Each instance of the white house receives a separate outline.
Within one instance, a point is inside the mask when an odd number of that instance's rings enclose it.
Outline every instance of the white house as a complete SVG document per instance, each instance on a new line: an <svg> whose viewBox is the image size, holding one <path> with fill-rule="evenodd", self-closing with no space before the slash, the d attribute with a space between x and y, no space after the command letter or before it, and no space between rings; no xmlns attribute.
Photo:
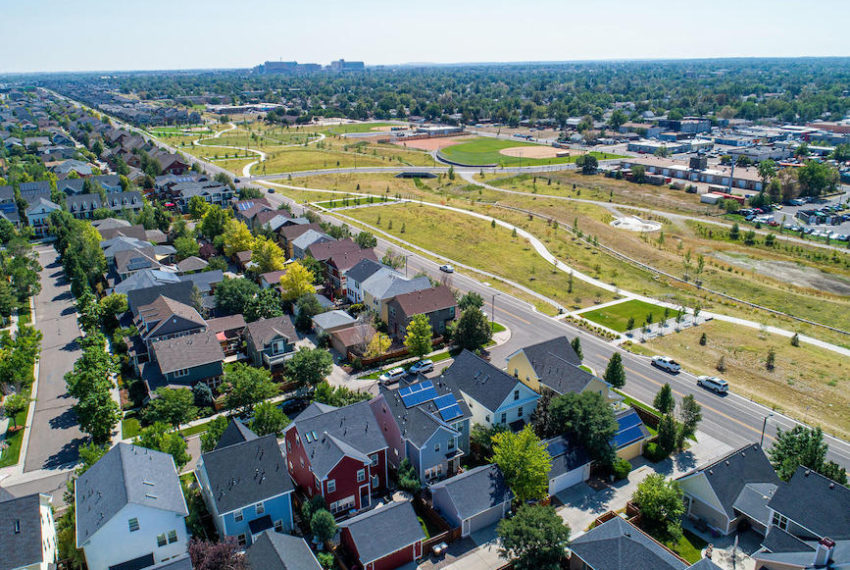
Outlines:
<svg viewBox="0 0 850 570"><path fill-rule="evenodd" d="M46 570L54 567L57 559L57 550L56 535L51 505L52 499L50 495L37 493L0 502L0 570Z"/></svg>
<svg viewBox="0 0 850 570"><path fill-rule="evenodd" d="M188 512L176 469L171 455L124 443L120 443L107 453L93 466L77 479L75 489L76 525L77 547L83 549L88 567L94 569L105 569L121 564L136 568L162 568L188 557L188 535L185 522Z"/></svg>

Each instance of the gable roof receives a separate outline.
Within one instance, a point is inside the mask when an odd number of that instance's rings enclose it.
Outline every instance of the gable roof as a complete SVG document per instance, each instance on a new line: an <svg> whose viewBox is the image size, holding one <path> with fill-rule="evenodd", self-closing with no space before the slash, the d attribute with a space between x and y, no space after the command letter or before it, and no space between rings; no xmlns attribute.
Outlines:
<svg viewBox="0 0 850 570"><path fill-rule="evenodd" d="M108 240L119 236L130 237L147 242L147 233L143 225L133 225L109 227L102 225L97 227L103 240Z"/></svg>
<svg viewBox="0 0 850 570"><path fill-rule="evenodd" d="M319 261L325 261L334 256L337 256L347 252L355 252L361 248L352 240L346 237L346 239L335 241L328 241L311 244L308 248L308 252L311 256Z"/></svg>
<svg viewBox="0 0 850 570"><path fill-rule="evenodd" d="M594 570L620 570L624 568L662 570L687 570L688 564L630 523L619 517L615 517L572 540L570 547L572 552Z"/></svg>
<svg viewBox="0 0 850 570"><path fill-rule="evenodd" d="M26 213L28 214L36 209L41 208L48 210L60 210L62 207L55 203L44 197L38 197L31 202L26 209Z"/></svg>
<svg viewBox="0 0 850 570"><path fill-rule="evenodd" d="M75 489L77 546L81 547L85 543L120 510L129 503L173 512L181 516L189 516L172 455L121 442L106 453L100 460L77 479Z"/></svg>
<svg viewBox="0 0 850 570"><path fill-rule="evenodd" d="M519 382L516 378L499 369L468 350L464 349L455 359L453 363L441 373L440 379L452 388L460 390L484 406L491 411L495 411L504 401Z"/></svg>
<svg viewBox="0 0 850 570"><path fill-rule="evenodd" d="M0 570L9 570L39 564L43 561L42 541L47 538L42 535L41 528L41 496L38 492L17 498L11 498L0 502L0 550L3 554L0 558Z"/></svg>
<svg viewBox="0 0 850 570"><path fill-rule="evenodd" d="M398 295L394 298L394 302L399 306L406 316L411 316L421 314L428 314L432 312L456 306L457 302L451 290L447 286L441 285L440 286L411 292Z"/></svg>
<svg viewBox="0 0 850 570"><path fill-rule="evenodd" d="M179 272L200 271L204 269L209 265L208 262L196 256L190 256L177 263L177 268Z"/></svg>
<svg viewBox="0 0 850 570"><path fill-rule="evenodd" d="M498 505L512 501L514 496L497 465L492 464L480 466L430 486L432 493L439 489L445 489L460 519L467 519Z"/></svg>
<svg viewBox="0 0 850 570"><path fill-rule="evenodd" d="M558 394L579 393L596 377L580 368L581 360L574 351L567 337L561 336L550 340L523 348L515 353L523 352L531 365L541 384L549 388Z"/></svg>
<svg viewBox="0 0 850 570"><path fill-rule="evenodd" d="M367 292L375 298L381 300L386 300L399 295L412 292L431 288L431 283L427 276L414 277L408 280L394 270L387 268L383 268L361 283L362 289Z"/></svg>
<svg viewBox="0 0 850 570"><path fill-rule="evenodd" d="M258 320L247 324L244 331L244 335L252 342L254 346L261 350L274 338L279 335L284 337L293 342L297 340L297 333L289 316L284 316Z"/></svg>
<svg viewBox="0 0 850 570"><path fill-rule="evenodd" d="M302 224L282 226L277 233L286 240L293 240L297 238L308 231L312 230L318 232L322 231L320 224L316 223L311 223L307 224Z"/></svg>
<svg viewBox="0 0 850 570"><path fill-rule="evenodd" d="M376 508L340 523L340 527L348 530L357 549L361 563L366 564L382 558L416 542L426 538L411 504L407 502L395 502Z"/></svg>
<svg viewBox="0 0 850 570"><path fill-rule="evenodd" d="M270 530L262 533L247 550L245 555L251 568L258 570L321 570L321 566L312 551L303 538L276 532Z"/></svg>
<svg viewBox="0 0 850 570"><path fill-rule="evenodd" d="M210 485L210 496L219 514L223 514L293 490L293 485L288 473L283 456L274 433L223 447L217 448L210 452L202 454L203 467Z"/></svg>
<svg viewBox="0 0 850 570"><path fill-rule="evenodd" d="M310 229L292 240L292 246L303 251L305 251L313 244L321 242L328 242L334 239L319 230Z"/></svg>
<svg viewBox="0 0 850 570"><path fill-rule="evenodd" d="M590 458L585 449L565 436L562 435L557 437L549 439L544 442L551 457L552 463L549 475L550 479L566 473L583 466L590 462Z"/></svg>
<svg viewBox="0 0 850 570"><path fill-rule="evenodd" d="M235 418L231 418L230 422L222 434L214 449L218 449L251 440L257 439L257 435L239 420Z"/></svg>
<svg viewBox="0 0 850 570"><path fill-rule="evenodd" d="M138 314L147 323L154 323L151 329L144 331L140 331L144 336L148 336L152 335L169 320L178 317L187 321L194 325L201 327L205 327L205 321L193 307L162 295L146 306L139 307Z"/></svg>
<svg viewBox="0 0 850 570"><path fill-rule="evenodd" d="M179 277L181 281L190 283L192 287L196 287L204 294L209 294L212 290L213 285L220 283L224 278L223 270L205 271L182 275Z"/></svg>
<svg viewBox="0 0 850 570"><path fill-rule="evenodd" d="M370 260L377 261L376 254L372 248L360 249L350 251L346 251L332 255L327 261L327 263L334 266L341 272L346 272L358 263L362 260Z"/></svg>
<svg viewBox="0 0 850 570"><path fill-rule="evenodd" d="M370 258L364 258L360 260L346 272L347 279L358 283L361 283L381 269L387 267L377 261Z"/></svg>
<svg viewBox="0 0 850 570"><path fill-rule="evenodd" d="M179 370L188 369L217 362L223 362L226 357L215 334L209 331L185 335L173 338L155 341L152 345L153 352L162 374L167 374Z"/></svg>
<svg viewBox="0 0 850 570"><path fill-rule="evenodd" d="M139 308L151 303L160 296L166 297L187 305L191 305L192 301L192 283L188 281L169 283L160 285L132 290L127 292L128 304L134 315L138 314Z"/></svg>
<svg viewBox="0 0 850 570"><path fill-rule="evenodd" d="M785 484L780 486L768 504L770 508L782 514L821 538L828 537L834 540L843 540L850 539L850 489L831 480L803 466L799 466L790 480Z"/></svg>
<svg viewBox="0 0 850 570"><path fill-rule="evenodd" d="M330 409L310 406L297 416L292 425L298 430L305 453L312 466L314 474L320 479L324 479L338 462L345 456L353 457L365 463L370 462L368 455L388 447L367 400L343 407Z"/></svg>
<svg viewBox="0 0 850 570"><path fill-rule="evenodd" d="M113 292L128 294L133 291L137 290L150 288L171 283L179 283L180 279L177 274L159 269L144 269L131 275L113 287Z"/></svg>
<svg viewBox="0 0 850 570"><path fill-rule="evenodd" d="M116 270L119 274L124 274L145 269L160 269L162 266L156 258L156 254L153 247L149 246L127 250L123 250L116 253L114 258Z"/></svg>
<svg viewBox="0 0 850 570"><path fill-rule="evenodd" d="M353 324L356 320L343 310L332 310L321 313L312 317L312 322L318 327L326 330L345 326Z"/></svg>
<svg viewBox="0 0 850 570"><path fill-rule="evenodd" d="M709 464L698 468L680 477L679 480L687 478L699 473L703 473L721 505L730 519L736 516L733 509L738 498L745 489L746 485L752 483L768 483L775 486L779 485L780 481L764 452L758 444L748 444Z"/></svg>

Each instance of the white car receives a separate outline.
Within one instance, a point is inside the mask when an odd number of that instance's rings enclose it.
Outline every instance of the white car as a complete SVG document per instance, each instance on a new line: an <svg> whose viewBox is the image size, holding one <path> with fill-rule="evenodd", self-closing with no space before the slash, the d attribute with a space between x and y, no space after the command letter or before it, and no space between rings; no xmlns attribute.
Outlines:
<svg viewBox="0 0 850 570"><path fill-rule="evenodd" d="M412 375L419 373L431 372L434 368L434 364L432 360L428 359L424 359L419 361L415 363L408 369L408 373Z"/></svg>
<svg viewBox="0 0 850 570"><path fill-rule="evenodd" d="M397 367L383 373L379 378L379 381L384 384L388 384L396 382L406 373L405 369L401 367Z"/></svg>
<svg viewBox="0 0 850 570"><path fill-rule="evenodd" d="M440 271L447 273L452 273L455 271L454 270L453 266L449 264L446 264L439 267Z"/></svg>
<svg viewBox="0 0 850 570"><path fill-rule="evenodd" d="M699 376L697 379L697 385L704 388L711 390L718 394L724 394L728 393L728 382L717 377L707 376Z"/></svg>
<svg viewBox="0 0 850 570"><path fill-rule="evenodd" d="M651 364L654 366L670 373L677 373L681 371L681 365L670 357L656 355L652 357Z"/></svg>

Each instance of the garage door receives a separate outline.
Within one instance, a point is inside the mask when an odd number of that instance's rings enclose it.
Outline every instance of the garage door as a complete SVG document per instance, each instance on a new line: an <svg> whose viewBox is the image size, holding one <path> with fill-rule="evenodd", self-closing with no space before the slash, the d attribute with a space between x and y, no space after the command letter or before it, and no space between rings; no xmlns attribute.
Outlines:
<svg viewBox="0 0 850 570"><path fill-rule="evenodd" d="M503 510L502 504L481 513L464 521L462 532L462 536L467 536L472 533L497 523L502 518Z"/></svg>
<svg viewBox="0 0 850 570"><path fill-rule="evenodd" d="M563 474L549 481L549 491L550 495L554 495L572 486L582 482L582 478L583 468L578 468Z"/></svg>

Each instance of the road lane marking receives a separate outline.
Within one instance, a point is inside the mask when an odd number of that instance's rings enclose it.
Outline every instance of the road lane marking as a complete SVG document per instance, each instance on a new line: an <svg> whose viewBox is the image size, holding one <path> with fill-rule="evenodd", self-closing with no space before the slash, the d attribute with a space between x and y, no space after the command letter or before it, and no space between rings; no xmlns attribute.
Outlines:
<svg viewBox="0 0 850 570"><path fill-rule="evenodd" d="M532 323L529 321L515 314L500 307L496 307L497 310L503 312L520 321L530 326Z"/></svg>

